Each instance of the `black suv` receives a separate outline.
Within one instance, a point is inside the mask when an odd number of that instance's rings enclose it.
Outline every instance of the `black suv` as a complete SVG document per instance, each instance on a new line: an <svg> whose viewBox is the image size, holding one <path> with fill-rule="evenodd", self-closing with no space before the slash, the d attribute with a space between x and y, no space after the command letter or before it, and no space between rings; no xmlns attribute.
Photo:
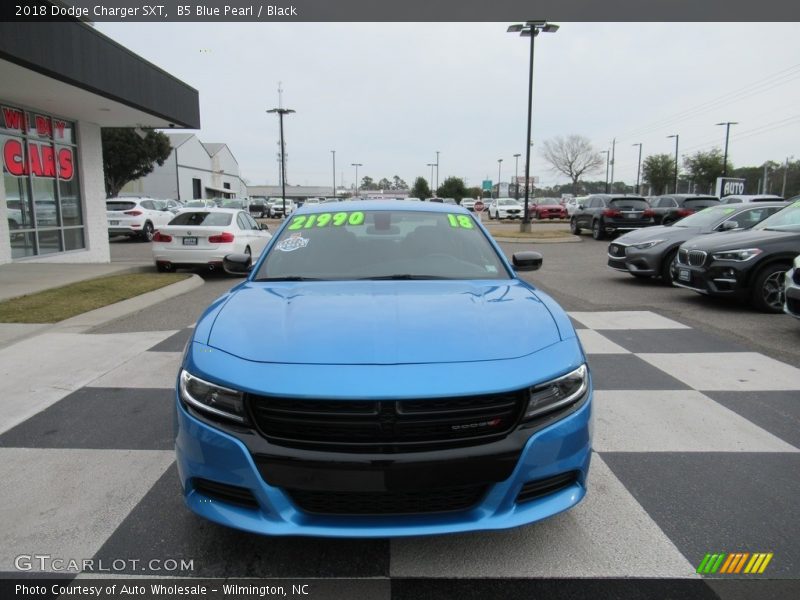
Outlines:
<svg viewBox="0 0 800 600"><path fill-rule="evenodd" d="M777 313L783 310L785 272L791 268L793 259L800 253L800 202L795 202L764 220L748 231L719 233L691 239L680 246L676 261L672 267L673 284L704 294L747 299L760 311Z"/></svg>
<svg viewBox="0 0 800 600"><path fill-rule="evenodd" d="M650 198L650 204L656 224L669 225L683 218L706 208L720 204L720 199L714 196L682 194L670 194Z"/></svg>
<svg viewBox="0 0 800 600"><path fill-rule="evenodd" d="M575 235L579 235L582 229L590 229L595 240L602 240L606 235L650 226L655 224L648 202L642 196L634 196L603 194L595 194L585 198L571 218L570 223L570 230Z"/></svg>

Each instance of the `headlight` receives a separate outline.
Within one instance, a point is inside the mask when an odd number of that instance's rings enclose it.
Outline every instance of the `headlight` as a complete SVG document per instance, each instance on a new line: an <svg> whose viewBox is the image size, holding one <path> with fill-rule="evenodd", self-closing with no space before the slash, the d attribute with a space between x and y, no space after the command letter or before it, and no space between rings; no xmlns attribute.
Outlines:
<svg viewBox="0 0 800 600"><path fill-rule="evenodd" d="M645 242L638 244L633 244L632 247L642 250L651 248L663 242L665 240L654 240L652 241Z"/></svg>
<svg viewBox="0 0 800 600"><path fill-rule="evenodd" d="M577 369L557 379L531 387L530 396L524 419L527 420L553 410L566 406L582 397L588 387L588 370L585 364Z"/></svg>
<svg viewBox="0 0 800 600"><path fill-rule="evenodd" d="M750 248L748 249L739 249L715 253L711 256L716 260L727 260L743 262L751 259L761 254L763 250L756 248Z"/></svg>
<svg viewBox="0 0 800 600"><path fill-rule="evenodd" d="M239 422L245 422L244 402L242 392L219 386L208 382L194 376L182 369L179 386L181 399L188 404L200 411Z"/></svg>

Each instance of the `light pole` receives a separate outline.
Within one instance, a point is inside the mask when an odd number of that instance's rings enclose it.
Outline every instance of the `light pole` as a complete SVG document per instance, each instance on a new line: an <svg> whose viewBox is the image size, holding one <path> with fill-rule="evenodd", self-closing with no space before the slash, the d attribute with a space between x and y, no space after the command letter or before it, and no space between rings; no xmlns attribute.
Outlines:
<svg viewBox="0 0 800 600"><path fill-rule="evenodd" d="M283 127L283 119L284 115L294 113L295 111L291 109L281 108L276 108L265 111L268 113L277 113L279 117L280 129L281 162L282 201L283 205L282 207L283 217L284 219L286 216L286 201L285 189L286 185L285 180L285 149Z"/></svg>
<svg viewBox="0 0 800 600"><path fill-rule="evenodd" d="M610 150L607 150L599 152L606 155L606 165L605 188L605 193L608 194L609 192L609 185L608 178L609 170Z"/></svg>
<svg viewBox="0 0 800 600"><path fill-rule="evenodd" d="M637 196L640 192L640 173L641 167L642 147L642 143L636 143L631 146L639 146L639 151L637 171L637 175L636 192Z"/></svg>
<svg viewBox="0 0 800 600"><path fill-rule="evenodd" d="M438 191L439 183L439 157L440 151L436 151L436 188Z"/></svg>
<svg viewBox="0 0 800 600"><path fill-rule="evenodd" d="M434 184L434 167L436 167L436 163L427 163L427 166L431 167L431 177L430 181L432 187ZM433 195L434 198L436 195L436 190L430 190Z"/></svg>
<svg viewBox="0 0 800 600"><path fill-rule="evenodd" d="M501 166L503 159L501 158L499 159L498 160L498 169L497 196L499 199L500 195L500 191L501 171Z"/></svg>
<svg viewBox="0 0 800 600"><path fill-rule="evenodd" d="M335 150L331 150L333 163L333 195L334 199L336 196L336 187L335 168L336 170L335 161L335 156L336 152Z"/></svg>
<svg viewBox="0 0 800 600"><path fill-rule="evenodd" d="M529 69L527 133L526 137L525 194L524 214L522 223L520 229L522 231L530 231L531 225L529 210L529 205L530 157L532 118L534 47L535 37L541 32L555 33L559 28L558 25L547 23L547 21L526 21L526 24L516 24L508 27L507 32L514 33L518 33L524 37L530 37L530 50Z"/></svg>
<svg viewBox="0 0 800 600"><path fill-rule="evenodd" d="M723 122L715 124L718 126L726 126L726 131L725 144L724 155L723 172L722 176L725 177L727 174L727 166L728 146L729 138L730 126L738 124L738 122Z"/></svg>
<svg viewBox="0 0 800 600"><path fill-rule="evenodd" d="M790 158L795 158L792 156L786 158L784 166L782 189L781 195L784 199L786 196L786 191L787 177L789 162Z"/></svg>
<svg viewBox="0 0 800 600"><path fill-rule="evenodd" d="M522 155L518 153L513 155L515 159L515 199L519 201L519 195L518 172L518 159Z"/></svg>
<svg viewBox="0 0 800 600"><path fill-rule="evenodd" d="M679 134L668 135L667 138L675 138L675 163L674 176L675 180L674 187L675 185L674 193L678 194L678 154L679 138Z"/></svg>
<svg viewBox="0 0 800 600"><path fill-rule="evenodd" d="M353 163L350 165L355 167L355 196L357 197L359 196L358 192L360 185L359 187L358 174L358 167L363 166L363 164L359 163Z"/></svg>

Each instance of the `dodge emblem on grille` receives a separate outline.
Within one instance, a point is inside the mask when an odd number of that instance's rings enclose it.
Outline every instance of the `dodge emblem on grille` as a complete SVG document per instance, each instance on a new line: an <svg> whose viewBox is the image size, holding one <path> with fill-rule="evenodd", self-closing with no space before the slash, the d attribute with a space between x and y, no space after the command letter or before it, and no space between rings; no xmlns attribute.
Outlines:
<svg viewBox="0 0 800 600"><path fill-rule="evenodd" d="M501 418L496 418L489 421L478 422L465 424L456 425L452 425L451 428L453 430L460 430L480 428L491 427L498 426L501 422Z"/></svg>

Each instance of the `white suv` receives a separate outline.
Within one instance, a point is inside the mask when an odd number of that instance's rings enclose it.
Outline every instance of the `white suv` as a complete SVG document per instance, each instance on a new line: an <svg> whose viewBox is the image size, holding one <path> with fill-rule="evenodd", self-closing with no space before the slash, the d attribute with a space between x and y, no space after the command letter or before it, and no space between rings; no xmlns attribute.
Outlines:
<svg viewBox="0 0 800 600"><path fill-rule="evenodd" d="M120 235L126 235L130 237L138 237L144 241L152 241L155 231L169 222L174 216L164 201L143 197L120 197L107 199L106 203L109 236Z"/></svg>
<svg viewBox="0 0 800 600"><path fill-rule="evenodd" d="M270 217L276 217L280 216L283 217L284 201L282 198L270 198ZM287 198L285 201L285 208L287 216L293 213L296 208L293 200Z"/></svg>

